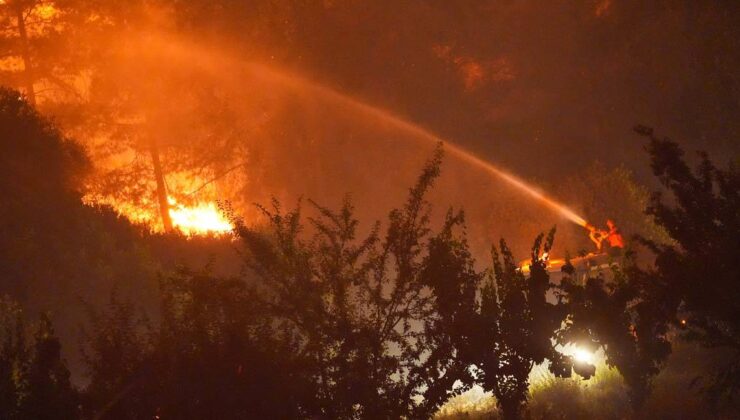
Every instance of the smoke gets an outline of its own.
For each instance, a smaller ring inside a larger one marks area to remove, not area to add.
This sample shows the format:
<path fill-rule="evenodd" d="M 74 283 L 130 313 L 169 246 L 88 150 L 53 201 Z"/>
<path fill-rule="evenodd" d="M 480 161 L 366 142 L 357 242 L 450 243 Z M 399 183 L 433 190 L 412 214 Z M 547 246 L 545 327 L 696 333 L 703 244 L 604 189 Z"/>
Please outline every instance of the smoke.
<path fill-rule="evenodd" d="M 93 200 L 107 201 L 131 216 L 157 223 L 153 181 L 146 154 L 153 140 L 160 151 L 171 196 L 177 203 L 227 201 L 252 224 L 262 222 L 252 203 L 267 203 L 274 197 L 290 206 L 304 196 L 330 206 L 339 204 L 346 194 L 351 194 L 359 210 L 358 216 L 370 227 L 372 221 L 383 218 L 392 207 L 400 205 L 423 164 L 441 138 L 416 125 L 379 108 L 262 63 L 245 62 L 225 52 L 203 46 L 172 34 L 147 31 L 137 36 L 129 35 L 114 65 L 114 81 L 126 80 L 125 86 L 113 86 L 112 92 L 125 92 L 131 99 L 113 121 L 126 123 L 123 138 L 114 132 L 102 138 L 100 156 L 113 151 L 142 163 L 131 166 L 125 158 L 108 159 L 109 167 L 101 167 L 100 179 L 107 180 L 92 187 Z M 507 231 L 503 226 L 516 226 L 511 218 L 529 213 L 541 231 L 553 224 L 567 220 L 583 225 L 583 218 L 517 178 L 453 144 L 447 141 L 443 180 L 431 199 L 440 218 L 448 206 L 464 207 L 469 215 L 473 240 L 483 253 L 498 235 L 507 235 L 524 250 L 536 232 Z M 146 181 L 138 195 L 119 188 L 121 183 Z M 84 138 L 85 128 L 78 130 Z"/>
<path fill-rule="evenodd" d="M 740 59 L 739 3 L 622 0 L 566 2 L 516 1 L 292 1 L 177 1 L 162 0 L 141 2 L 59 2 L 51 36 L 36 45 L 34 68 L 59 74 L 63 83 L 37 82 L 38 105 L 54 117 L 68 135 L 84 142 L 97 168 L 88 185 L 87 201 L 109 203 L 133 219 L 160 226 L 151 149 L 159 150 L 168 194 L 180 209 L 203 210 L 209 221 L 223 229 L 220 219 L 212 219 L 217 200 L 226 201 L 251 225 L 264 222 L 252 203 L 268 204 L 274 196 L 288 208 L 305 197 L 334 208 L 350 193 L 365 230 L 401 203 L 439 139 L 448 139 L 441 177 L 429 197 L 438 224 L 448 207 L 465 208 L 469 239 L 479 261 L 486 263 L 491 243 L 506 237 L 516 257 L 526 257 L 536 235 L 558 224 L 555 257 L 590 245 L 580 225 L 585 218 L 597 224 L 612 216 L 628 236 L 650 224 L 639 218 L 648 193 L 632 184 L 649 182 L 642 144 L 629 130 L 637 122 L 648 124 L 686 144 L 686 149 L 704 149 L 721 158 L 738 156 Z M 82 4 L 96 11 L 61 9 Z M 5 84 L 19 81 L 2 73 Z M 23 68 L 10 57 L 2 62 Z"/>
<path fill-rule="evenodd" d="M 290 206 L 302 196 L 335 206 L 350 192 L 364 222 L 382 218 L 391 207 L 399 204 L 433 146 L 429 139 L 451 138 L 442 178 L 431 199 L 440 215 L 451 205 L 465 207 L 471 227 L 471 239 L 482 250 L 501 235 L 513 242 L 515 252 L 524 256 L 534 235 L 558 223 L 560 246 L 572 249 L 581 231 L 569 222 L 583 223 L 579 212 L 589 205 L 571 196 L 564 214 L 536 203 L 545 191 L 599 159 L 609 167 L 620 162 L 646 180 L 642 146 L 629 132 L 636 122 L 648 123 L 697 147 L 736 155 L 737 78 L 738 50 L 731 19 L 737 13 L 708 3 L 691 6 L 675 0 L 648 5 L 626 0 L 607 2 L 464 2 L 453 5 L 423 2 L 315 2 L 255 2 L 250 8 L 233 2 L 185 2 L 133 9 L 127 23 L 90 42 L 100 55 L 89 82 L 88 108 L 102 115 L 76 123 L 60 118 L 70 133 L 88 143 L 101 171 L 91 184 L 91 199 L 111 202 L 157 224 L 155 189 L 147 151 L 153 141 L 160 147 L 169 192 L 178 203 L 195 206 L 226 199 L 249 220 L 260 222 L 252 203 L 268 203 L 273 196 Z M 506 185 L 532 179 L 542 189 L 524 195 Z M 496 162 L 519 175 L 502 183 L 488 162 Z"/>

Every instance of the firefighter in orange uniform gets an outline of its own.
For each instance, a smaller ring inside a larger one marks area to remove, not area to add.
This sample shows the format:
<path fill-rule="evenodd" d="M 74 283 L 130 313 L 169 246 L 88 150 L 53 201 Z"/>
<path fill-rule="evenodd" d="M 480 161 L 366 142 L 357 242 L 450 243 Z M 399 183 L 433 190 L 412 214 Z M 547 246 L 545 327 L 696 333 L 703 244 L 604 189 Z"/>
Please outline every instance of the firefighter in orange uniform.
<path fill-rule="evenodd" d="M 602 230 L 598 229 L 594 226 L 588 223 L 585 227 L 589 230 L 589 239 L 597 246 L 597 250 L 601 251 L 602 247 L 602 243 L 606 236 L 606 232 Z"/>
<path fill-rule="evenodd" d="M 611 220 L 606 220 L 608 231 L 601 230 L 590 224 L 585 226 L 589 231 L 589 237 L 595 244 L 598 250 L 602 251 L 603 241 L 606 240 L 610 250 L 610 253 L 614 252 L 619 253 L 618 249 L 624 248 L 624 240 L 615 223 Z"/>
<path fill-rule="evenodd" d="M 608 231 L 606 238 L 611 248 L 624 248 L 624 240 L 619 230 L 612 220 L 607 220 L 607 226 L 609 230 Z"/>

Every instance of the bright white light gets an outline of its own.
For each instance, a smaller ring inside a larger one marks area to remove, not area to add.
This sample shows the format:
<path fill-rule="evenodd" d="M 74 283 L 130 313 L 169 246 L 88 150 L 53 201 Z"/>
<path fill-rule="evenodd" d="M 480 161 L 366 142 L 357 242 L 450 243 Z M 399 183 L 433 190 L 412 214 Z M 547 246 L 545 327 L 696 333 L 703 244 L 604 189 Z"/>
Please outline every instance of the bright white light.
<path fill-rule="evenodd" d="M 595 357 L 593 353 L 585 349 L 580 348 L 576 348 L 574 352 L 573 351 L 573 356 L 575 360 L 582 363 L 593 364 Z"/>

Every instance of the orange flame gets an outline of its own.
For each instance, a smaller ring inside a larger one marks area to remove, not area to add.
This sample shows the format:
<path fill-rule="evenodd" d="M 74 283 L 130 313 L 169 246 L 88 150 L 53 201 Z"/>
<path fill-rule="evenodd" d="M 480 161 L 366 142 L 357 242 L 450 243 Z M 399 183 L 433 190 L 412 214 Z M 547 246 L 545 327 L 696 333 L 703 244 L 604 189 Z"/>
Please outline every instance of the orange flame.
<path fill-rule="evenodd" d="M 186 194 L 172 194 L 167 199 L 169 206 L 169 214 L 175 229 L 186 235 L 218 235 L 232 231 L 233 226 L 226 215 L 220 209 L 214 197 L 216 193 L 208 191 L 201 191 L 201 195 L 197 200 L 187 199 L 190 195 Z M 95 192 L 95 187 L 82 199 L 86 205 L 106 205 L 111 207 L 120 214 L 136 224 L 146 225 L 153 231 L 159 231 L 163 229 L 159 207 L 152 197 L 145 197 L 137 201 L 130 201 L 123 198 Z M 185 185 L 200 182 L 199 177 L 190 177 L 184 174 L 173 174 L 169 179 L 175 190 L 189 189 Z M 182 202 L 178 201 L 178 197 L 184 200 Z"/>
<path fill-rule="evenodd" d="M 175 228 L 184 234 L 191 236 L 195 235 L 222 234 L 232 231 L 233 226 L 220 210 L 214 201 L 203 201 L 190 206 L 179 203 L 175 199 L 169 198 L 170 208 L 169 212 Z M 112 206 L 118 213 L 135 223 L 148 225 L 153 230 L 162 230 L 158 212 L 146 205 L 137 205 L 123 201 L 117 201 L 102 197 L 87 196 L 83 200 L 86 204 L 91 205 L 103 204 Z"/>
<path fill-rule="evenodd" d="M 170 198 L 170 214 L 174 227 L 187 235 L 206 234 L 216 234 L 229 232 L 233 229 L 232 225 L 223 215 L 214 202 L 210 202 L 200 203 L 191 207 L 184 206 L 178 203 L 174 200 Z"/>

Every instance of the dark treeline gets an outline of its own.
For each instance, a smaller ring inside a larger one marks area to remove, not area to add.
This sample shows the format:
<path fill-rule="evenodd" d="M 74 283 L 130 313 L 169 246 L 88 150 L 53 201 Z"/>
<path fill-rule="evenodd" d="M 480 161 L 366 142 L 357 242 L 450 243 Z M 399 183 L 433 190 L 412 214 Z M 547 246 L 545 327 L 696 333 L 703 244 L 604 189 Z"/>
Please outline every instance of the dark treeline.
<path fill-rule="evenodd" d="M 504 419 L 526 416 L 530 370 L 544 361 L 556 376 L 592 376 L 595 367 L 557 352 L 556 345 L 572 343 L 604 351 L 607 364 L 617 369 L 627 385 L 633 413 L 639 413 L 676 340 L 689 340 L 727 352 L 719 371 L 708 371 L 698 385 L 717 411 L 734 407 L 740 366 L 738 277 L 740 176 L 736 167 L 717 168 L 703 154 L 697 171 L 690 170 L 677 143 L 656 137 L 647 127 L 637 131 L 647 137 L 652 170 L 671 197 L 655 195 L 647 211 L 673 238 L 669 245 L 638 237 L 635 243 L 655 255 L 655 264 L 638 266 L 633 248 L 614 261 L 610 276 L 577 279 L 570 262 L 563 267 L 564 278 L 558 285 L 551 282 L 545 261 L 555 239 L 555 230 L 534 240 L 529 274 L 524 275 L 504 240 L 493 247 L 491 261 L 476 262 L 468 247 L 464 212 L 450 209 L 440 227 L 430 223 L 431 206 L 425 197 L 441 173 L 442 148 L 427 162 L 404 203 L 362 237 L 350 199 L 336 211 L 310 201 L 313 217 L 304 216 L 302 206 L 287 211 L 278 202 L 261 209 L 268 223 L 260 227 L 249 226 L 232 213 L 243 275 L 221 276 L 210 264 L 200 271 L 183 267 L 175 272 L 143 269 L 151 238 L 107 209 L 82 205 L 79 180 L 88 164 L 84 153 L 13 91 L 0 94 L 0 163 L 2 293 L 9 295 L 0 302 L 0 414 L 8 419 L 117 418 L 429 418 L 449 399 L 476 385 L 493 394 Z M 43 288 L 59 288 L 59 282 L 114 291 L 106 305 L 81 304 L 56 310 L 86 310 L 82 348 L 87 384 L 74 386 L 49 315 L 35 318 L 21 307 Z M 148 316 L 120 287 L 140 288 L 159 285 Z M 190 249 L 207 252 L 208 246 L 195 244 Z M 116 258 L 131 258 L 130 262 L 111 263 Z"/>

